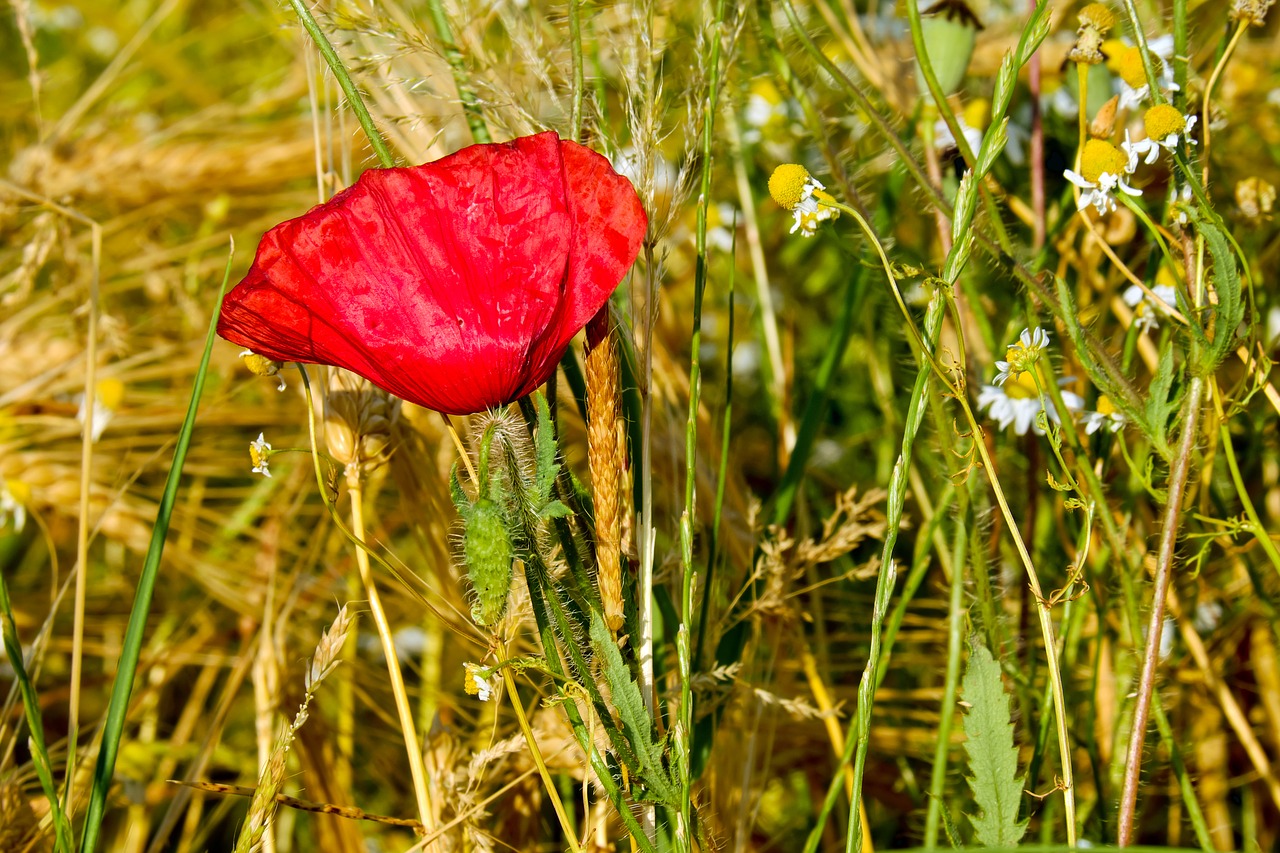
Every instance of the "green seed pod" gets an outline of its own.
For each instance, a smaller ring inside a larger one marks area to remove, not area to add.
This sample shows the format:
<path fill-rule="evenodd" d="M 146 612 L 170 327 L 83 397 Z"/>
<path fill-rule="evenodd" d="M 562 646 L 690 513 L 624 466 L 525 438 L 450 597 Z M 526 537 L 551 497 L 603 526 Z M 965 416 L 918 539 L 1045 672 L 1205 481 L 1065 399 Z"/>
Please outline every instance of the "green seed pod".
<path fill-rule="evenodd" d="M 514 550 L 506 527 L 503 510 L 499 504 L 486 498 L 476 501 L 466 522 L 463 537 L 463 555 L 475 594 L 471 616 L 482 627 L 492 627 L 505 614 L 513 575 Z"/>
<path fill-rule="evenodd" d="M 983 28 L 976 16 L 963 0 L 941 0 L 924 13 L 921 23 L 922 35 L 927 54 L 942 92 L 947 96 L 957 91 L 965 76 L 973 53 L 977 31 Z M 919 80 L 919 87 L 923 95 L 927 95 L 927 86 L 922 75 Z"/>

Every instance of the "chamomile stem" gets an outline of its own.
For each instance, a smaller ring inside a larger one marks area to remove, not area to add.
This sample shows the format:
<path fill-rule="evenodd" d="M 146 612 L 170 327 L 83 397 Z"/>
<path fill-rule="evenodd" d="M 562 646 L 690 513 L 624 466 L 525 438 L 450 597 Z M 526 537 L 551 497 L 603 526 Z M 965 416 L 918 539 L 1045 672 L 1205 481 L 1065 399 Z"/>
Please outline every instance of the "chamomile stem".
<path fill-rule="evenodd" d="M 560 796 L 537 744 L 526 715 L 510 668 L 505 666 L 502 671 L 505 686 L 520 728 L 543 783 L 544 788 L 561 825 L 566 842 L 573 853 L 581 853 L 581 848 L 563 806 Z"/>

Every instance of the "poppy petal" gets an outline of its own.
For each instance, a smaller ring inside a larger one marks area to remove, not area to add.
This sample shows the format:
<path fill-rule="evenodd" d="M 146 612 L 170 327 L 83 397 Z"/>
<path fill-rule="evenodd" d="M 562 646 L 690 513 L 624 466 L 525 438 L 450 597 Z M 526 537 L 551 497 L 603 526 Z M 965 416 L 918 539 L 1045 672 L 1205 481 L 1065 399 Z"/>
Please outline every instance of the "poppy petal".
<path fill-rule="evenodd" d="M 442 412 L 464 414 L 509 402 L 531 391 L 549 378 L 569 341 L 607 299 L 635 258 L 647 223 L 633 188 L 599 155 L 549 132 L 500 144 L 475 145 L 433 163 L 413 168 L 369 170 L 350 188 L 299 218 L 278 225 L 264 236 L 248 275 L 226 298 L 218 331 L 225 337 L 274 360 L 332 364 L 352 370 L 402 398 Z"/>

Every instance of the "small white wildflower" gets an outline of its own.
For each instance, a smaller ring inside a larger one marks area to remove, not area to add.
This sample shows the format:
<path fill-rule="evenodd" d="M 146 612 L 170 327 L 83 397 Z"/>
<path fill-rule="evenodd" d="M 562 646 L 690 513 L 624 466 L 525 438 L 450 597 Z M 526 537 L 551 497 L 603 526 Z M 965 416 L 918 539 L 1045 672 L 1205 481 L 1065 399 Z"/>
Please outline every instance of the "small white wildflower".
<path fill-rule="evenodd" d="M 1133 156 L 1144 153 L 1146 164 L 1153 164 L 1157 159 L 1162 148 L 1173 154 L 1176 150 L 1180 139 L 1185 138 L 1188 144 L 1193 145 L 1197 144 L 1190 134 L 1198 119 L 1195 114 L 1183 115 L 1169 104 L 1160 104 L 1146 111 L 1144 115 L 1144 124 L 1147 137 L 1135 143 L 1130 143 L 1126 135 L 1125 149 Z"/>
<path fill-rule="evenodd" d="M 268 466 L 269 457 L 272 451 L 272 445 L 265 440 L 264 433 L 260 433 L 259 438 L 250 444 L 250 456 L 253 463 L 252 473 L 259 473 L 268 479 L 272 476 Z"/>
<path fill-rule="evenodd" d="M 124 385 L 119 379 L 106 379 L 97 383 L 92 408 L 92 429 L 90 437 L 91 442 L 96 443 L 103 434 L 112 420 L 117 409 L 122 401 L 124 393 Z M 74 399 L 78 405 L 77 419 L 83 429 L 89 414 L 84 394 L 77 394 Z"/>
<path fill-rule="evenodd" d="M 1080 173 L 1064 169 L 1064 176 L 1082 190 L 1078 204 L 1079 209 L 1083 210 L 1092 204 L 1101 216 L 1117 208 L 1112 194 L 1118 189 L 1132 196 L 1141 196 L 1141 191 L 1129 185 L 1124 178 L 1136 169 L 1137 157 L 1126 135 L 1126 149 L 1122 150 L 1109 142 L 1099 139 L 1088 139 L 1080 155 Z"/>
<path fill-rule="evenodd" d="M 1049 343 L 1049 335 L 1041 326 L 1033 329 L 1024 329 L 1021 333 L 1018 341 L 1007 347 L 1006 360 L 997 361 L 995 365 L 998 372 L 993 382 L 997 385 L 1003 385 L 1011 378 L 1015 378 L 1032 367 Z"/>
<path fill-rule="evenodd" d="M 1081 420 L 1087 435 L 1091 435 L 1099 430 L 1104 428 L 1113 433 L 1119 432 L 1127 423 L 1126 417 L 1115 408 L 1110 398 L 1105 394 L 1100 394 L 1096 403 L 1096 411 L 1081 412 Z"/>
<path fill-rule="evenodd" d="M 1152 289 L 1160 304 L 1153 302 L 1144 290 L 1137 285 L 1131 285 L 1122 294 L 1122 300 L 1134 310 L 1133 324 L 1141 331 L 1148 331 L 1160 327 L 1156 314 L 1168 314 L 1167 308 L 1176 308 L 1176 289 L 1168 285 L 1155 285 Z"/>
<path fill-rule="evenodd" d="M 497 687 L 497 674 L 487 675 L 489 670 L 467 661 L 464 665 L 464 689 L 467 694 L 477 697 L 482 702 L 490 700 L 496 691 Z"/>
<path fill-rule="evenodd" d="M 279 373 L 284 364 L 248 350 L 244 350 L 239 355 L 244 361 L 246 367 L 255 375 L 276 377 L 279 382 L 277 390 L 282 393 L 287 387 L 284 377 Z"/>
<path fill-rule="evenodd" d="M 776 168 L 769 181 L 769 191 L 774 200 L 783 208 L 793 212 L 794 223 L 789 233 L 793 234 L 799 229 L 804 237 L 813 236 L 821 222 L 838 218 L 839 210 L 835 207 L 836 199 L 825 191 L 824 185 L 811 176 L 803 166 L 796 164 L 783 164 Z"/>
<path fill-rule="evenodd" d="M 938 152 L 943 152 L 958 148 L 955 138 L 946 122 L 940 118 L 934 125 L 935 147 Z M 968 125 L 962 116 L 956 115 L 957 123 L 971 150 L 976 153 L 980 149 L 983 139 L 983 132 Z"/>
<path fill-rule="evenodd" d="M 1012 425 L 1016 434 L 1025 435 L 1030 429 L 1039 434 L 1043 433 L 1037 422 L 1037 417 L 1044 407 L 1031 373 L 1023 373 L 1007 380 L 1003 386 L 983 385 L 978 398 L 979 410 L 985 410 L 1003 431 Z M 1077 395 L 1068 391 L 1062 391 L 1063 402 L 1070 411 L 1080 411 L 1083 407 L 1083 400 Z M 1052 402 L 1047 400 L 1046 412 L 1051 421 L 1059 423 L 1059 416 Z M 1072 380 L 1064 378 L 1059 380 L 1060 384 Z"/>

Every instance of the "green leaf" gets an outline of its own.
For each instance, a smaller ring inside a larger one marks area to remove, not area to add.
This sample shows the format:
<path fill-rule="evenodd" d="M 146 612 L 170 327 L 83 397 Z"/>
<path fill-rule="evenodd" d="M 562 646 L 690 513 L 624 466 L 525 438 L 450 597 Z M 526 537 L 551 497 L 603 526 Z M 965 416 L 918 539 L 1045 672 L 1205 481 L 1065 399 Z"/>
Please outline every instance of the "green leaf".
<path fill-rule="evenodd" d="M 638 765 L 630 769 L 643 780 L 657 800 L 673 807 L 677 805 L 676 791 L 663 766 L 661 745 L 655 742 L 651 719 L 641 693 L 612 636 L 599 613 L 592 609 L 591 614 L 590 634 L 596 662 L 601 668 L 608 684 L 613 705 L 622 724 L 623 732 L 631 747 Z"/>
<path fill-rule="evenodd" d="M 542 506 L 550 500 L 559 468 L 557 453 L 558 449 L 550 414 L 549 406 L 544 395 L 539 391 L 533 397 L 537 412 L 537 427 L 535 433 L 535 443 L 537 463 L 536 500 L 536 506 Z"/>
<path fill-rule="evenodd" d="M 1018 775 L 1018 752 L 1013 739 L 1009 698 L 1004 689 L 1001 668 L 988 649 L 976 640 L 970 640 L 971 653 L 963 680 L 963 697 L 969 709 L 963 720 L 970 775 L 968 781 L 974 793 L 978 814 L 969 816 L 977 841 L 984 846 L 1015 846 L 1026 831 L 1027 821 L 1017 819 L 1023 793 L 1023 778 Z"/>
<path fill-rule="evenodd" d="M 1169 419 L 1177 405 L 1177 395 L 1171 393 L 1175 374 L 1173 352 L 1173 346 L 1161 347 L 1160 360 L 1149 387 L 1149 396 L 1146 402 L 1146 412 L 1148 423 L 1163 437 L 1168 427 Z"/>
<path fill-rule="evenodd" d="M 1236 338 L 1236 331 L 1243 319 L 1245 307 L 1236 259 L 1223 232 L 1207 220 L 1202 219 L 1196 224 L 1212 257 L 1214 269 L 1214 287 L 1218 300 L 1213 340 L 1201 366 L 1202 371 L 1206 374 L 1212 371 L 1229 352 Z"/>
<path fill-rule="evenodd" d="M 573 511 L 560 500 L 552 500 L 539 509 L 539 515 L 545 519 L 564 518 L 574 515 Z"/>

